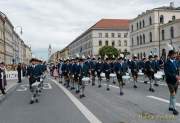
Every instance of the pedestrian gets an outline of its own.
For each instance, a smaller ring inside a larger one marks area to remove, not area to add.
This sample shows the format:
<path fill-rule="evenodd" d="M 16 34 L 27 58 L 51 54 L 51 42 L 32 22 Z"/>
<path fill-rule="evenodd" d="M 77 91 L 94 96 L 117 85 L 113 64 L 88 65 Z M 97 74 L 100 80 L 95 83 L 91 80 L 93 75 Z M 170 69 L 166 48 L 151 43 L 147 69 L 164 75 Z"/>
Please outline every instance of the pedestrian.
<path fill-rule="evenodd" d="M 133 78 L 134 82 L 134 86 L 132 87 L 137 88 L 137 84 L 136 86 L 137 82 L 138 74 L 139 69 L 139 65 L 138 60 L 136 54 L 133 58 L 133 61 L 131 63 L 131 71 Z"/>
<path fill-rule="evenodd" d="M 56 66 L 55 66 L 53 70 L 53 76 L 55 79 L 58 78 L 58 70 Z"/>
<path fill-rule="evenodd" d="M 5 92 L 5 88 L 6 84 L 4 78 L 5 74 L 4 76 L 5 71 L 4 68 L 4 63 L 2 63 L 4 62 L 0 63 L 0 89 L 2 93 L 3 94 L 7 94 Z"/>
<path fill-rule="evenodd" d="M 18 76 L 18 83 L 21 83 L 22 82 L 21 77 L 22 66 L 21 63 L 19 63 L 17 68 Z"/>
<path fill-rule="evenodd" d="M 166 78 L 166 81 L 169 89 L 170 95 L 169 111 L 172 111 L 174 115 L 178 115 L 179 113 L 176 109 L 176 96 L 177 92 L 180 79 L 180 76 L 178 74 L 178 69 L 175 59 L 176 54 L 174 50 L 170 50 L 168 56 L 169 58 L 165 64 L 164 69 L 165 74 Z"/>

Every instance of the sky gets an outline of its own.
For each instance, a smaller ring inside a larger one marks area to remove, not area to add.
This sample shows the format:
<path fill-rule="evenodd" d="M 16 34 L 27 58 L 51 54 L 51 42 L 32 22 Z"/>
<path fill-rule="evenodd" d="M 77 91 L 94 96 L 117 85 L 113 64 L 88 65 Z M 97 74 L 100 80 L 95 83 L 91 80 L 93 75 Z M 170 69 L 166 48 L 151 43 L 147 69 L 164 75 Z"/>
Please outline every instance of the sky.
<path fill-rule="evenodd" d="M 0 11 L 6 14 L 14 26 L 14 27 L 21 26 L 23 30 L 23 33 L 21 37 L 24 41 L 27 44 L 32 47 L 32 52 L 34 56 L 39 57 L 46 59 L 48 56 L 48 47 L 50 43 L 53 49 L 53 52 L 63 49 L 65 47 L 77 37 L 94 24 L 98 21 L 103 18 L 114 19 L 133 19 L 139 14 L 149 9 L 162 6 L 168 6 L 170 2 L 174 2 L 175 6 L 180 6 L 180 0 L 121 0 L 0 0 Z M 20 32 L 20 28 L 15 28 L 16 32 Z"/>

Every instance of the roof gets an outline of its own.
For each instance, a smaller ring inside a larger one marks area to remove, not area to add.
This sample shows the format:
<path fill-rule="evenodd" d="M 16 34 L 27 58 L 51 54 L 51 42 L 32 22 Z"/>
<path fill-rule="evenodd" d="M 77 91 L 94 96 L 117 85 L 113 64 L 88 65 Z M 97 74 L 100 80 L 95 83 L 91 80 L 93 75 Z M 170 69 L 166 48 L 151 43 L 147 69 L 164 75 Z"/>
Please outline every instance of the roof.
<path fill-rule="evenodd" d="M 180 10 L 180 7 L 175 7 L 167 6 L 164 6 L 156 8 L 153 9 L 164 10 Z"/>
<path fill-rule="evenodd" d="M 129 24 L 130 20 L 126 19 L 102 19 L 99 21 L 94 25 L 89 29 L 129 29 Z"/>

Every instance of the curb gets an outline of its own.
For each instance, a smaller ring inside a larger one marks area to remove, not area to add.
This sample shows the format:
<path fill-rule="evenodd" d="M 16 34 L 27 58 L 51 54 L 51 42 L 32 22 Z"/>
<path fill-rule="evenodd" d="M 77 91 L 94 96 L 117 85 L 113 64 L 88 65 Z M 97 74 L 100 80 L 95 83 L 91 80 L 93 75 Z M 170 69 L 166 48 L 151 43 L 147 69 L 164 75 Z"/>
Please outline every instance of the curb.
<path fill-rule="evenodd" d="M 11 95 L 13 91 L 17 88 L 19 84 L 18 83 L 16 84 L 7 90 L 5 95 L 1 95 L 0 98 L 0 103 L 1 103 Z"/>

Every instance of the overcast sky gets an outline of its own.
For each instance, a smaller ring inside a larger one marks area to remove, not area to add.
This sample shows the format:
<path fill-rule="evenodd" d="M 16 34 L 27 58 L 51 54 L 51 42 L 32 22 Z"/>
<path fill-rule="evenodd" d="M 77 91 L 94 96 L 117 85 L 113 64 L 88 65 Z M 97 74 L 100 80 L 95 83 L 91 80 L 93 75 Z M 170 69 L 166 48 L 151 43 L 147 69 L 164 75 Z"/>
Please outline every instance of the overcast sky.
<path fill-rule="evenodd" d="M 84 31 L 94 24 L 99 20 L 103 18 L 129 19 L 131 19 L 135 17 L 142 12 L 146 10 L 161 6 L 169 5 L 170 0 L 0 0 L 0 11 L 4 12 L 8 17 L 15 27 L 18 26 L 23 26 L 23 33 L 22 38 L 26 44 L 31 45 L 32 49 L 34 55 L 41 57 L 47 58 L 47 51 L 49 44 L 51 44 L 54 52 L 57 50 L 60 50 L 66 46 Z M 174 0 L 176 6 L 180 6 L 180 0 Z M 19 32 L 18 28 L 15 29 Z"/>

